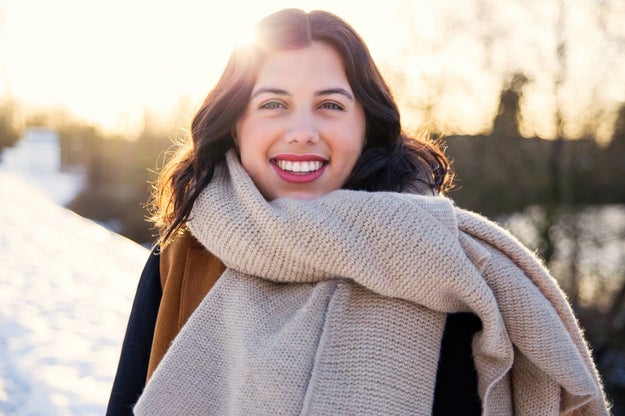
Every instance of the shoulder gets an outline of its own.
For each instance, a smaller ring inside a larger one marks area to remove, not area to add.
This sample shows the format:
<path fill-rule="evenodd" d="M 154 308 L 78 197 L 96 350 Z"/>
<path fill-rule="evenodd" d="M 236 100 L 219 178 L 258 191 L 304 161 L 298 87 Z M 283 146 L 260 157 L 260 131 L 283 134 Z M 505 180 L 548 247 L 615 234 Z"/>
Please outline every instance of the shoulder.
<path fill-rule="evenodd" d="M 148 372 L 148 379 L 168 349 L 173 340 L 202 300 L 219 278 L 225 269 L 223 263 L 215 256 L 207 250 L 194 237 L 187 231 L 183 234 L 178 236 L 160 251 L 160 276 L 162 295 L 155 328 Z"/>
<path fill-rule="evenodd" d="M 219 259 L 206 249 L 189 231 L 185 231 L 163 248 L 160 254 L 160 270 L 162 287 L 165 287 L 168 278 L 187 273 L 189 268 L 197 268 L 198 265 L 210 265 L 214 268 L 216 273 L 221 274 L 223 271 L 223 266 Z M 207 267 L 201 267 L 205 272 Z"/>
<path fill-rule="evenodd" d="M 507 230 L 494 222 L 478 214 L 464 210 L 458 209 L 457 216 L 461 242 L 469 255 L 471 250 L 466 247 L 479 246 L 487 255 L 480 264 L 476 264 L 486 278 L 491 277 L 492 279 L 490 283 L 493 287 L 498 285 L 502 286 L 506 282 L 515 288 L 512 292 L 520 290 L 519 285 L 525 285 L 528 291 L 538 290 L 561 315 L 570 315 L 571 311 L 566 297 L 558 283 L 545 266 L 542 260 L 531 251 Z M 508 280 L 504 279 L 506 275 Z"/>
<path fill-rule="evenodd" d="M 184 322 L 197 306 L 219 278 L 225 269 L 223 263 L 203 246 L 190 232 L 187 231 L 177 237 L 162 250 L 160 257 L 160 272 L 161 286 L 163 290 L 163 301 L 172 309 L 180 311 L 179 318 L 180 325 Z"/>
<path fill-rule="evenodd" d="M 499 252 L 501 256 L 507 257 L 511 261 L 522 269 L 528 269 L 533 272 L 547 273 L 542 261 L 510 232 L 495 222 L 479 214 L 458 208 L 456 208 L 456 216 L 460 232 L 479 242 L 482 246 L 491 248 L 491 252 L 494 251 Z"/>

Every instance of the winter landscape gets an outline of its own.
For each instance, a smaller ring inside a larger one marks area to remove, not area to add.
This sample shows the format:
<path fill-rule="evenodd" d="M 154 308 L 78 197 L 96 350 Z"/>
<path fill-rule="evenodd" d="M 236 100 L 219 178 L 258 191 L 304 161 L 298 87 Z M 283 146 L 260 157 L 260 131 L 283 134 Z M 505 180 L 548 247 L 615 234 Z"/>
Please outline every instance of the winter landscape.
<path fill-rule="evenodd" d="M 148 253 L 147 249 L 65 209 L 56 200 L 64 195 L 45 192 L 41 181 L 31 181 L 0 168 L 0 260 L 0 393 L 0 415 L 29 416 L 104 415 L 128 315 L 139 275 Z"/>

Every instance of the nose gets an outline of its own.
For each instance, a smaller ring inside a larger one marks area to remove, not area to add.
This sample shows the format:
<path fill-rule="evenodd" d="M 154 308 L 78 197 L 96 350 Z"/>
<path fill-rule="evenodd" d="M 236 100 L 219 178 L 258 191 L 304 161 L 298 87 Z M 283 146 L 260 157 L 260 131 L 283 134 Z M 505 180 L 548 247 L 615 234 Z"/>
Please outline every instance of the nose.
<path fill-rule="evenodd" d="M 313 117 L 308 114 L 294 114 L 290 127 L 285 131 L 285 140 L 291 144 L 313 144 L 319 142 L 319 133 Z"/>

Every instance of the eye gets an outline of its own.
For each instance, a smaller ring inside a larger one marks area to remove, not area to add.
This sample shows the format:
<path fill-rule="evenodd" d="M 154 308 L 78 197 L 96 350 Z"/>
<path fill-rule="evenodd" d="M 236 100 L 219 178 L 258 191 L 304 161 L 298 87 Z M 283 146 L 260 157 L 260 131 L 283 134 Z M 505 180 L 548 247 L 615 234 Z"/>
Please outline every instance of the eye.
<path fill-rule="evenodd" d="M 319 107 L 319 108 L 326 109 L 343 111 L 346 109 L 342 105 L 336 102 L 332 101 L 326 101 L 328 102 L 323 102 Z"/>
<path fill-rule="evenodd" d="M 286 108 L 286 107 L 283 102 L 277 101 L 269 101 L 264 103 L 263 103 L 258 107 L 261 109 L 275 109 Z"/>

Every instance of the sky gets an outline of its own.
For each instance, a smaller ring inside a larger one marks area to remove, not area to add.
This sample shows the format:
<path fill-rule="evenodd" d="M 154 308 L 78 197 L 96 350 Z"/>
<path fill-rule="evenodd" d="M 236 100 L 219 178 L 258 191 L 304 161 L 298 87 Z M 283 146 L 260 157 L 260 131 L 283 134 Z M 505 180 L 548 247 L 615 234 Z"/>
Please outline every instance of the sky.
<path fill-rule="evenodd" d="M 251 32 L 251 27 L 263 16 L 286 7 L 296 7 L 305 9 L 322 8 L 350 16 L 353 25 L 367 26 L 366 17 L 361 9 L 346 1 L 342 6 L 330 1 L 293 1 L 277 0 L 270 2 L 244 1 L 200 2 L 193 0 L 166 1 L 134 0 L 83 1 L 77 0 L 0 0 L 0 91 L 35 105 L 52 105 L 63 103 L 72 111 L 100 121 L 110 127 L 123 122 L 127 113 L 140 114 L 144 107 L 159 109 L 167 108 L 181 96 L 197 101 L 204 97 L 221 72 L 233 46 Z"/>
<path fill-rule="evenodd" d="M 329 10 L 344 18 L 361 34 L 394 89 L 407 123 L 415 126 L 424 121 L 413 109 L 430 108 L 441 128 L 474 134 L 487 129 L 497 108 L 499 92 L 512 72 L 522 70 L 530 76 L 524 106 L 527 134 L 553 135 L 554 92 L 553 77 L 557 67 L 554 30 L 559 1 L 566 6 L 568 50 L 567 83 L 559 98 L 566 102 L 571 134 L 579 134 L 581 120 L 586 121 L 590 109 L 596 109 L 604 125 L 612 121 L 617 103 L 625 101 L 625 77 L 619 76 L 616 69 L 625 65 L 625 28 L 625 6 L 621 0 L 604 0 L 599 19 L 595 0 L 439 0 L 390 0 L 371 2 L 316 0 L 275 0 L 268 2 L 249 0 L 208 1 L 186 0 L 0 0 L 0 93 L 31 106 L 58 106 L 109 129 L 123 131 L 141 124 L 144 109 L 171 114 L 183 98 L 195 109 L 216 81 L 234 44 L 248 35 L 254 23 L 266 15 L 286 7 Z M 605 33 L 597 33 L 596 25 L 603 25 Z"/>

